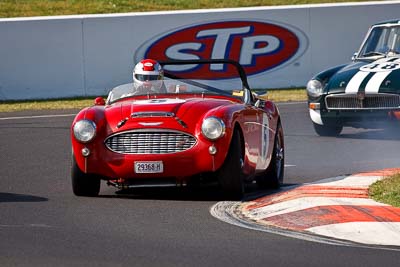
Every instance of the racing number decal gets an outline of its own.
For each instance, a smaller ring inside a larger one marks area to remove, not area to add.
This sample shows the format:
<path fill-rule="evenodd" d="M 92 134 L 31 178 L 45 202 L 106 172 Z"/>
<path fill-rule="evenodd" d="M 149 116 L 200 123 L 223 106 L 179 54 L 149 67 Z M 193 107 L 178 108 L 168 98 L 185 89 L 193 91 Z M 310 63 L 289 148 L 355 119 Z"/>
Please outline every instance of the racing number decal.
<path fill-rule="evenodd" d="M 376 61 L 372 63 L 362 66 L 359 70 L 349 81 L 345 89 L 345 93 L 357 93 L 362 85 L 365 84 L 365 93 L 378 93 L 381 85 L 390 74 L 395 70 L 400 68 L 400 59 L 396 58 L 385 58 Z"/>
<path fill-rule="evenodd" d="M 394 62 L 387 62 L 383 63 L 374 63 L 363 66 L 359 69 L 362 71 L 372 72 L 391 71 L 400 68 L 400 63 Z"/>

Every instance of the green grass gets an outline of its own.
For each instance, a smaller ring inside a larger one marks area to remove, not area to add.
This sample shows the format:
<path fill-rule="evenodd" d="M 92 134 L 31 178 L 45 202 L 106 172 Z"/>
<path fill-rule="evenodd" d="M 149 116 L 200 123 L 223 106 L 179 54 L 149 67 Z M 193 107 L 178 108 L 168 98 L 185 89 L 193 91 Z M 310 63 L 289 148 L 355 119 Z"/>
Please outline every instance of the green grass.
<path fill-rule="evenodd" d="M 87 98 L 65 99 L 54 99 L 15 101 L 0 101 L 0 112 L 12 112 L 28 110 L 47 110 L 80 109 L 89 106 L 93 105 L 95 97 L 89 97 Z M 305 101 L 307 97 L 305 89 L 286 89 L 284 90 L 270 90 L 267 95 L 270 100 L 278 102 L 299 101 Z"/>
<path fill-rule="evenodd" d="M 400 207 L 400 174 L 395 174 L 395 175 L 387 177 L 371 185 L 369 189 L 369 193 L 370 197 L 376 201 L 391 205 L 391 206 Z"/>
<path fill-rule="evenodd" d="M 0 101 L 0 112 L 12 112 L 28 110 L 51 110 L 80 109 L 89 106 L 93 105 L 95 96 L 94 98 L 87 98 L 67 99 L 45 100 L 37 100 L 15 101 Z"/>
<path fill-rule="evenodd" d="M 18 17 L 39 16 L 85 14 L 124 13 L 129 12 L 156 11 L 193 9 L 216 8 L 241 7 L 260 6 L 292 5 L 303 4 L 328 3 L 333 3 L 348 2 L 349 0 L 249 0 L 245 1 L 241 0 L 221 0 L 217 1 L 211 0 L 95 0 L 91 1 L 87 0 L 0 0 L 0 18 Z M 351 0 L 352 2 L 373 1 L 371 0 Z"/>
<path fill-rule="evenodd" d="M 302 101 L 306 101 L 307 99 L 307 93 L 305 89 L 284 89 L 280 90 L 269 90 L 267 95 L 269 100 L 271 100 L 275 102 L 289 102 Z"/>

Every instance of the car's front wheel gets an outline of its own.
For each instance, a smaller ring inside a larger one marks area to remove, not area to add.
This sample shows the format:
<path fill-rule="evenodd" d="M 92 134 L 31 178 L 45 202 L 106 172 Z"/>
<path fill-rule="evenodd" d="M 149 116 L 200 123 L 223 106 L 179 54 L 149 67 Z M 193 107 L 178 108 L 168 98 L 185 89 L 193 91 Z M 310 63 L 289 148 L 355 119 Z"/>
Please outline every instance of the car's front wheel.
<path fill-rule="evenodd" d="M 271 188 L 278 189 L 283 184 L 284 174 L 284 163 L 285 159 L 284 142 L 284 136 L 282 127 L 280 121 L 278 123 L 275 135 L 274 146 L 272 154 L 272 158 L 270 164 L 265 172 L 258 176 L 256 180 L 258 185 L 262 188 Z"/>
<path fill-rule="evenodd" d="M 226 158 L 224 163 L 219 171 L 219 181 L 221 185 L 222 189 L 228 198 L 235 199 L 241 199 L 244 194 L 244 181 L 243 169 L 242 171 L 244 160 L 242 150 L 240 133 L 236 129 L 233 134 L 229 150 Z"/>
<path fill-rule="evenodd" d="M 339 136 L 343 128 L 343 125 L 339 124 L 334 124 L 320 125 L 313 122 L 314 129 L 316 133 L 320 136 Z"/>
<path fill-rule="evenodd" d="M 93 197 L 98 195 L 100 190 L 100 179 L 93 176 L 94 175 L 87 174 L 81 171 L 78 166 L 77 164 L 74 156 L 72 156 L 71 176 L 73 193 L 77 196 L 84 196 Z"/>

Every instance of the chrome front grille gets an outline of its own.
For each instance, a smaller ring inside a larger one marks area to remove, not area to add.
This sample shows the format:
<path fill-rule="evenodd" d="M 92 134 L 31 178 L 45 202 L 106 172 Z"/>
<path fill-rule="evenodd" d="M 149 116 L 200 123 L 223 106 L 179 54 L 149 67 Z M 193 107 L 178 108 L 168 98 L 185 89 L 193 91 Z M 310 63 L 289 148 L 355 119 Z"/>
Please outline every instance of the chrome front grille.
<path fill-rule="evenodd" d="M 106 147 L 112 151 L 117 153 L 128 154 L 165 154 L 181 152 L 192 148 L 196 143 L 196 138 L 183 132 L 174 131 L 142 130 L 135 131 L 131 131 L 119 133 L 111 136 L 106 139 L 105 142 Z"/>
<path fill-rule="evenodd" d="M 400 95 L 390 94 L 362 94 L 342 94 L 328 95 L 325 99 L 326 106 L 328 110 L 343 110 L 366 109 L 396 109 L 400 108 Z"/>

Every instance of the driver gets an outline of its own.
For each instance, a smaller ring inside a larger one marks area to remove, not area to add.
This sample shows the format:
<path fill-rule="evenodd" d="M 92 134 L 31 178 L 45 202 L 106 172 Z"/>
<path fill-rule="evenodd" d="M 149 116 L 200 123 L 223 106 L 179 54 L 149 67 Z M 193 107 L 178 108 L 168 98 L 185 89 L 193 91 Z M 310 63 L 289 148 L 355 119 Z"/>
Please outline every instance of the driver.
<path fill-rule="evenodd" d="M 133 74 L 133 84 L 135 93 L 147 93 L 156 92 L 156 93 L 165 91 L 165 87 L 163 82 L 164 72 L 160 64 L 156 61 L 152 59 L 143 59 L 134 67 Z"/>

